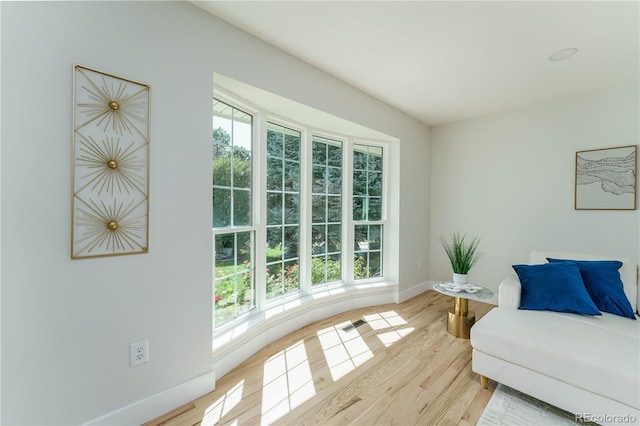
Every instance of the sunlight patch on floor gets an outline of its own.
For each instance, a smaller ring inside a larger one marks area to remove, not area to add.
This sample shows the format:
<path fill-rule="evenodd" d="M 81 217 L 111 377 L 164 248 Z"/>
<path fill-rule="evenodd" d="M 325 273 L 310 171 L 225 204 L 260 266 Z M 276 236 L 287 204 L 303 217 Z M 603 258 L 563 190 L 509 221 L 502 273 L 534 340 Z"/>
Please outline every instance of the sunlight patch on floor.
<path fill-rule="evenodd" d="M 406 328 L 394 331 L 379 334 L 378 337 L 385 346 L 388 347 L 394 343 L 398 341 L 410 333 L 415 330 L 412 326 L 408 328 Z"/>
<path fill-rule="evenodd" d="M 244 385 L 244 379 L 243 379 L 225 394 L 206 409 L 201 424 L 203 426 L 211 426 L 217 423 L 227 414 L 241 401 Z"/>
<path fill-rule="evenodd" d="M 336 381 L 374 356 L 372 352 L 358 332 L 357 328 L 353 328 L 348 331 L 344 331 L 343 328 L 351 326 L 352 322 L 345 322 L 316 332 L 318 337 L 334 382 Z"/>
<path fill-rule="evenodd" d="M 368 322 L 372 329 L 377 330 L 393 327 L 395 326 L 406 325 L 407 321 L 394 311 L 385 312 L 368 315 L 363 316 L 363 319 Z"/>
<path fill-rule="evenodd" d="M 385 312 L 362 316 L 368 322 L 372 329 L 377 330 L 400 326 L 408 324 L 401 316 L 394 311 Z M 413 327 L 410 327 L 378 334 L 378 337 L 385 346 L 388 347 L 410 333 L 415 330 Z"/>
<path fill-rule="evenodd" d="M 264 365 L 261 425 L 269 425 L 315 395 L 315 390 L 304 342 L 300 341 L 268 359 Z"/>

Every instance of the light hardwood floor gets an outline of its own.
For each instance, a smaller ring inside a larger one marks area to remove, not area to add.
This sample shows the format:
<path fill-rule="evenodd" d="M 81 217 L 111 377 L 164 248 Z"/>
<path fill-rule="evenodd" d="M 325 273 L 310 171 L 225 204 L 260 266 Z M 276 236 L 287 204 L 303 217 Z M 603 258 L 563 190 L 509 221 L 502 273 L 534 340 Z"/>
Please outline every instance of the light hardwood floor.
<path fill-rule="evenodd" d="M 152 421 L 148 425 L 255 425 L 266 424 L 289 425 L 476 425 L 495 388 L 495 383 L 490 380 L 488 389 L 481 389 L 479 376 L 471 371 L 471 348 L 469 340 L 456 338 L 446 333 L 446 312 L 452 305 L 454 299 L 431 290 L 400 304 L 390 304 L 353 310 L 308 325 L 280 339 L 264 348 L 217 381 L 215 391 Z M 469 310 L 476 312 L 476 321 L 491 309 L 491 305 L 470 301 Z M 351 325 L 359 320 L 367 322 L 355 328 Z"/>

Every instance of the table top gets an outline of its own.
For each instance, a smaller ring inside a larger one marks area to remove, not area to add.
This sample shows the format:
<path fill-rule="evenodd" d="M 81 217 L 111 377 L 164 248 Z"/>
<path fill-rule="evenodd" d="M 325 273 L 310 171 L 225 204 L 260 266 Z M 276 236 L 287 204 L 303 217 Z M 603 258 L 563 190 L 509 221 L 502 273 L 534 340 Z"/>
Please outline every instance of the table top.
<path fill-rule="evenodd" d="M 433 289 L 441 293 L 449 296 L 467 299 L 474 300 L 483 300 L 490 299 L 494 295 L 493 291 L 487 288 L 482 287 L 482 289 L 475 293 L 469 293 L 465 291 L 456 292 L 448 290 L 440 286 L 442 284 L 452 284 L 449 282 L 437 282 L 433 284 Z"/>

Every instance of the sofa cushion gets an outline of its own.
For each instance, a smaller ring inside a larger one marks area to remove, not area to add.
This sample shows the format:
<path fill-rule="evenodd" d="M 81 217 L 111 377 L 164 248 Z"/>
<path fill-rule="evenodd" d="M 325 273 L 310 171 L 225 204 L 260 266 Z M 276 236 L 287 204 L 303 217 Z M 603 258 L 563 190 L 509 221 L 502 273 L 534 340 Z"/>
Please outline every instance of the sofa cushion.
<path fill-rule="evenodd" d="M 640 410 L 640 322 L 605 313 L 600 317 L 595 317 L 545 311 L 527 311 L 505 308 L 494 308 L 476 323 L 471 329 L 471 345 L 477 350 L 585 390 L 617 401 Z"/>
<path fill-rule="evenodd" d="M 577 265 L 580 271 L 585 287 L 591 298 L 599 310 L 628 318 L 635 319 L 634 311 L 625 294 L 618 270 L 622 266 L 622 262 L 618 261 L 604 260 L 575 260 L 547 258 L 548 262 L 569 262 Z"/>
<path fill-rule="evenodd" d="M 512 265 L 519 278 L 522 289 L 519 309 L 532 310 L 547 310 L 574 313 L 586 315 L 602 315 L 586 291 L 578 266 L 574 263 L 560 262 L 537 265 Z"/>
<path fill-rule="evenodd" d="M 554 251 L 542 251 L 534 250 L 530 252 L 529 260 L 529 264 L 542 264 L 547 262 L 546 259 L 548 257 L 565 259 L 586 260 L 616 260 L 620 261 L 624 264 L 619 270 L 621 280 L 623 284 L 625 294 L 635 312 L 640 313 L 640 291 L 638 291 L 638 277 L 639 271 L 637 262 L 632 262 L 630 258 L 614 256 L 605 256 L 579 253 Z"/>

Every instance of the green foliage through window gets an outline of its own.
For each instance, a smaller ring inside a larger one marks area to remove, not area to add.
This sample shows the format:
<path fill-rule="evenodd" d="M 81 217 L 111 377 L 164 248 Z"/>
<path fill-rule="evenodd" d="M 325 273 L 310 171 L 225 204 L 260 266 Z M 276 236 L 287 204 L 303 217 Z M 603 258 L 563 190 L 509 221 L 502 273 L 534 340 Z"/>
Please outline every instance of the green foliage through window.
<path fill-rule="evenodd" d="M 213 107 L 212 158 L 212 196 L 213 210 L 212 227 L 218 229 L 230 228 L 229 233 L 219 233 L 215 234 L 214 283 L 214 300 L 215 324 L 220 325 L 255 307 L 255 271 L 253 267 L 253 231 L 246 232 L 231 232 L 232 227 L 252 225 L 252 116 L 223 102 L 214 99 Z"/>
<path fill-rule="evenodd" d="M 267 129 L 267 234 L 267 279 L 266 283 L 267 291 L 267 298 L 271 298 L 298 290 L 300 286 L 299 273 L 300 170 L 301 132 L 268 122 Z"/>

